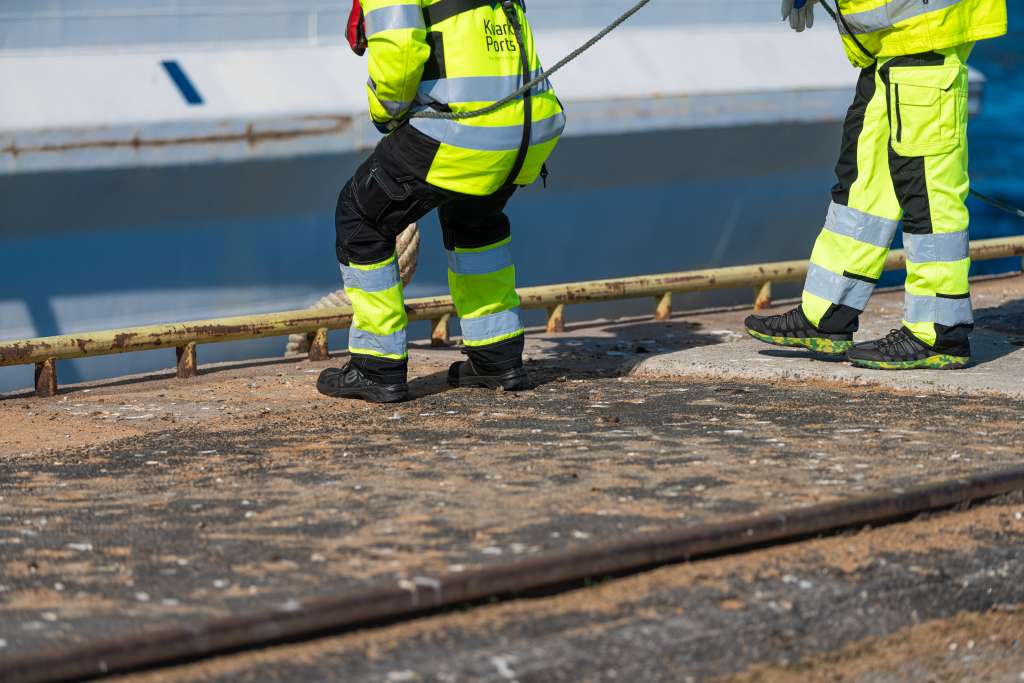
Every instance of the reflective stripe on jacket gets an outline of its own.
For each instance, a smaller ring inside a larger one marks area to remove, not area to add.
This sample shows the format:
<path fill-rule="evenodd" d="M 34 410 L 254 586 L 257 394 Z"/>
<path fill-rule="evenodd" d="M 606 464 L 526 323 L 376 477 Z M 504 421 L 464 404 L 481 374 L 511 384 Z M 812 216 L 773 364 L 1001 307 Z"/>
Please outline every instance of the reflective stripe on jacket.
<path fill-rule="evenodd" d="M 838 0 L 844 22 L 840 28 L 846 53 L 853 64 L 860 67 L 870 66 L 876 58 L 915 54 L 952 47 L 1005 34 L 1007 29 L 1007 14 L 1005 0 Z M 871 56 L 862 51 L 855 41 L 859 42 Z"/>
<path fill-rule="evenodd" d="M 510 94 L 523 84 L 519 46 L 502 5 L 497 2 L 446 17 L 429 26 L 424 10 L 446 0 L 362 0 L 370 53 L 368 92 L 371 117 L 378 123 L 387 123 L 426 108 L 458 112 L 477 110 Z M 524 98 L 494 112 L 466 120 L 411 119 L 408 124 L 440 144 L 424 180 L 436 186 L 461 193 L 482 196 L 492 194 L 503 186 L 513 168 L 523 136 Z M 565 127 L 565 116 L 549 82 L 545 82 L 531 91 L 532 119 L 530 148 L 515 184 L 525 185 L 534 182 Z M 530 71 L 527 80 L 542 69 L 530 27 L 521 6 L 517 5 Z"/>

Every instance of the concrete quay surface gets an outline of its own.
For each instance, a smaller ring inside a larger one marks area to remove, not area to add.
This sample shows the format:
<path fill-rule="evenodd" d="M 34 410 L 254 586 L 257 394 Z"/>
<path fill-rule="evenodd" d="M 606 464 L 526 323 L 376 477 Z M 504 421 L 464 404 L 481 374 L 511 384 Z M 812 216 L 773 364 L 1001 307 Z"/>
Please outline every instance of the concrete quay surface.
<path fill-rule="evenodd" d="M 3 398 L 0 407 L 0 659 L 151 628 L 278 607 L 286 602 L 489 565 L 616 537 L 854 496 L 1021 464 L 1024 459 L 1024 278 L 977 283 L 979 363 L 966 372 L 869 373 L 745 340 L 740 311 L 679 315 L 664 323 L 636 320 L 573 325 L 562 335 L 531 335 L 527 356 L 538 388 L 522 395 L 446 388 L 444 372 L 460 350 L 418 347 L 412 353 L 414 399 L 402 405 L 380 406 L 322 398 L 313 387 L 318 371 L 342 361 L 275 360 L 206 368 L 198 379 L 138 378 L 67 388 L 57 399 Z M 1017 680 L 1023 671 L 1022 636 L 1024 506 L 1016 499 L 906 525 L 664 569 L 547 598 L 524 600 L 310 644 L 244 654 L 139 677 L 146 680 L 617 680 L 706 680 L 719 676 L 747 680 Z M 868 334 L 898 325 L 900 294 L 882 292 L 864 319 Z"/>
<path fill-rule="evenodd" d="M 1001 395 L 1018 399 L 1024 397 L 1024 289 L 1016 278 L 976 284 L 972 297 L 976 316 L 976 329 L 971 338 L 973 363 L 968 369 L 956 372 L 935 371 L 879 372 L 857 368 L 847 363 L 817 359 L 811 354 L 802 350 L 768 346 L 748 336 L 711 346 L 700 346 L 652 356 L 641 361 L 633 370 L 633 375 L 653 377 L 686 377 L 701 374 L 729 379 L 756 381 L 769 380 L 806 380 L 842 384 L 875 386 L 907 391 L 935 392 L 950 395 Z M 881 337 L 900 324 L 903 303 L 901 294 L 889 292 L 875 296 L 861 322 L 861 328 L 854 341 L 865 341 Z"/>

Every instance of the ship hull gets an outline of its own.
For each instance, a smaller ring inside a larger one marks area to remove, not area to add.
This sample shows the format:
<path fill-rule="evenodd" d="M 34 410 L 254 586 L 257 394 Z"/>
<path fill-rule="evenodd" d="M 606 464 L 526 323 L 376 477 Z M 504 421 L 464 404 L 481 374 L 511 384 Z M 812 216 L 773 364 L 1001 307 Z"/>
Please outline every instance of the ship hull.
<path fill-rule="evenodd" d="M 226 163 L 13 174 L 0 176 L 2 288 L 0 292 L 0 337 L 10 339 L 305 307 L 340 284 L 334 253 L 333 211 L 338 191 L 367 152 L 352 152 Z M 823 216 L 841 127 L 835 121 L 573 136 L 563 140 L 550 162 L 551 176 L 546 190 L 539 184 L 519 191 L 510 206 L 519 284 L 524 286 L 806 257 Z M 61 362 L 62 384 L 172 367 L 173 350 Z M 422 220 L 423 240 L 419 269 L 407 297 L 446 293 L 446 262 L 435 215 Z M 281 354 L 285 341 L 272 339 L 202 347 L 202 363 Z M 651 310 L 652 302 L 634 301 L 582 306 L 569 312 L 570 319 L 629 315 Z M 733 291 L 679 296 L 677 308 L 750 301 L 751 291 Z M 0 392 L 31 386 L 31 368 L 4 368 L 0 370 Z M 412 325 L 412 339 L 429 335 L 425 322 Z M 332 347 L 344 348 L 345 334 L 332 334 Z M 543 312 L 529 312 L 527 323 L 541 324 Z"/>

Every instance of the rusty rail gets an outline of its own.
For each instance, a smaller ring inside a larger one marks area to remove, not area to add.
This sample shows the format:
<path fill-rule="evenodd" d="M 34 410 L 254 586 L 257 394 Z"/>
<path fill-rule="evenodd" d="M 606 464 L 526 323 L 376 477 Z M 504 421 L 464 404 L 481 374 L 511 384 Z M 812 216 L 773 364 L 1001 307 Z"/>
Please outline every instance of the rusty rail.
<path fill-rule="evenodd" d="M 0 342 L 0 366 L 36 364 L 36 392 L 38 396 L 53 396 L 57 391 L 57 361 L 94 356 L 168 348 L 177 348 L 177 377 L 185 379 L 198 373 L 196 345 L 302 333 L 310 336 L 310 359 L 323 360 L 329 356 L 326 334 L 330 330 L 348 328 L 353 313 L 347 306 L 333 309 L 303 310 L 84 333 L 23 340 Z M 519 292 L 523 309 L 548 309 L 548 332 L 560 332 L 565 330 L 565 306 L 572 304 L 649 297 L 655 300 L 655 318 L 662 321 L 672 314 L 672 294 L 742 287 L 754 287 L 756 308 L 770 306 L 772 283 L 800 281 L 806 276 L 809 263 L 806 259 L 750 265 L 521 288 Z M 407 305 L 409 320 L 433 320 L 432 344 L 448 344 L 448 322 L 455 310 L 450 296 L 408 300 Z M 971 259 L 984 260 L 1024 255 L 1024 236 L 975 241 L 971 245 Z M 904 251 L 892 251 L 886 261 L 886 271 L 905 267 L 906 257 Z"/>
<path fill-rule="evenodd" d="M 471 572 L 415 577 L 390 585 L 305 601 L 295 601 L 274 610 L 134 634 L 115 640 L 65 648 L 0 662 L 0 680 L 9 683 L 57 683 L 193 661 L 223 653 L 253 649 L 386 622 L 408 620 L 435 610 L 538 591 L 576 588 L 585 579 L 636 573 L 661 565 L 747 551 L 767 545 L 779 545 L 869 525 L 876 526 L 935 511 L 1024 490 L 1024 468 L 1014 468 L 875 495 L 676 529 L 654 534 L 638 534 L 602 544 L 595 543 L 534 558 L 484 568 Z"/>

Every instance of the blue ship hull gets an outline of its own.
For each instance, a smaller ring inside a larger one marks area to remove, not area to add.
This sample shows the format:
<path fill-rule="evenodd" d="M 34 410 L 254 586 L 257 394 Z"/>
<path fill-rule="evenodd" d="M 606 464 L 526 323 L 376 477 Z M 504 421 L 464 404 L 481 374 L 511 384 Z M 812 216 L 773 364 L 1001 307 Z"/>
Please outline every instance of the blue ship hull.
<path fill-rule="evenodd" d="M 144 324 L 305 307 L 341 284 L 333 249 L 333 210 L 339 190 L 364 155 L 350 154 L 230 164 L 1 176 L 0 189 L 5 241 L 0 256 L 0 337 L 11 339 Z M 532 285 L 806 257 L 826 206 L 832 154 L 839 128 L 835 123 L 773 127 L 758 126 L 565 139 L 552 159 L 549 187 L 534 186 L 520 191 L 510 205 L 519 284 Z M 172 367 L 172 350 L 61 363 L 62 384 Z M 407 297 L 446 294 L 446 264 L 435 215 L 420 221 L 423 241 L 419 268 Z M 283 338 L 202 347 L 202 363 L 283 353 Z M 652 302 L 621 302 L 572 308 L 570 317 L 614 316 L 651 310 Z M 750 291 L 680 297 L 680 306 L 749 301 Z M 0 392 L 31 385 L 31 368 L 0 368 Z M 413 325 L 413 338 L 428 336 L 427 325 Z M 344 348 L 345 334 L 332 335 L 332 347 Z M 807 152 L 794 158 L 791 151 L 802 143 Z M 530 323 L 542 323 L 542 312 L 533 312 Z"/>

